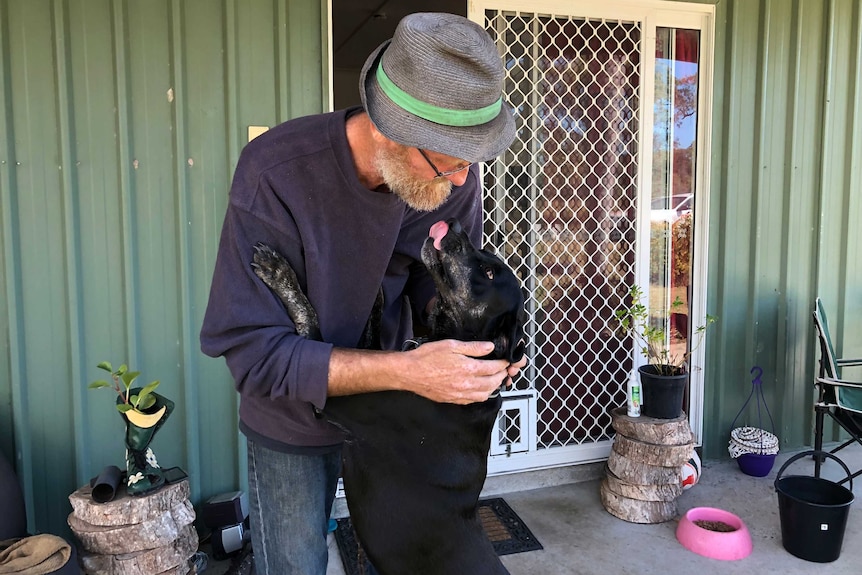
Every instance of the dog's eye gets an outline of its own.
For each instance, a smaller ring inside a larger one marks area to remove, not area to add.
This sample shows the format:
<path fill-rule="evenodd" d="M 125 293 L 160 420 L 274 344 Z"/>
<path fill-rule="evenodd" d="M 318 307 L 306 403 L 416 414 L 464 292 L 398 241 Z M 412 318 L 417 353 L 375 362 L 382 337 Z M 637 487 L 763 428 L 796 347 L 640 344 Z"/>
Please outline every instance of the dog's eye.
<path fill-rule="evenodd" d="M 483 266 L 483 271 L 490 281 L 494 279 L 494 271 L 491 267 L 487 266 Z"/>

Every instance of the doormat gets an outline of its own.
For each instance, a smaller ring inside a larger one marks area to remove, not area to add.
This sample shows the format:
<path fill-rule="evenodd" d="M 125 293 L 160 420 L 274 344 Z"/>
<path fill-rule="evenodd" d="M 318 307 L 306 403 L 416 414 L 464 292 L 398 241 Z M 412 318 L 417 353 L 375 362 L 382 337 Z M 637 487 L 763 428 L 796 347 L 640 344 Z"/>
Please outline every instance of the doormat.
<path fill-rule="evenodd" d="M 477 513 L 484 529 L 496 552 L 500 556 L 543 549 L 543 547 L 520 518 L 502 498 L 479 500 Z M 369 563 L 367 557 L 358 542 L 349 517 L 337 520 L 337 527 L 335 531 L 335 537 L 346 575 L 376 575 L 376 572 Z"/>

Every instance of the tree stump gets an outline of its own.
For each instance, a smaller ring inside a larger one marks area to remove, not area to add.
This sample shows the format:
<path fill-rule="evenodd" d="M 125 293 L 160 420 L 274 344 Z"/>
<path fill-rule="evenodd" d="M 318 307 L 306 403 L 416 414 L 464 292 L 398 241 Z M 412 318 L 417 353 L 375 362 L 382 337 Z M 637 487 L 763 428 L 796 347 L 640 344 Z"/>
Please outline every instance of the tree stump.
<path fill-rule="evenodd" d="M 89 485 L 83 486 L 70 495 L 69 499 L 73 509 L 73 514 L 79 519 L 92 525 L 110 526 L 115 525 L 130 525 L 139 523 L 158 516 L 174 507 L 178 502 L 187 501 L 190 495 L 190 487 L 188 481 L 184 480 L 176 483 L 168 484 L 153 493 L 140 497 L 130 497 L 121 486 L 116 496 L 112 501 L 100 504 L 93 501 L 91 496 L 92 490 Z"/>
<path fill-rule="evenodd" d="M 607 463 L 609 471 L 628 483 L 639 485 L 654 485 L 675 484 L 680 482 L 680 468 L 656 466 L 638 462 L 620 455 L 616 451 L 612 450 Z"/>
<path fill-rule="evenodd" d="M 658 419 L 645 416 L 635 417 L 629 417 L 622 406 L 611 411 L 613 428 L 617 433 L 633 439 L 647 443 L 663 445 L 678 445 L 691 443 L 693 438 L 688 421 L 684 414 L 675 419 Z"/>
<path fill-rule="evenodd" d="M 670 520 L 677 515 L 677 499 L 682 492 L 681 475 L 682 466 L 690 459 L 693 448 L 693 437 L 685 415 L 672 420 L 657 419 L 643 416 L 635 418 L 629 417 L 624 407 L 611 410 L 613 428 L 617 432 L 607 464 L 606 476 L 601 485 L 601 500 L 607 511 L 618 518 L 635 523 L 658 523 Z"/>
<path fill-rule="evenodd" d="M 693 444 L 689 443 L 681 445 L 662 445 L 642 442 L 617 433 L 613 445 L 613 450 L 627 458 L 637 462 L 660 467 L 681 467 L 691 456 Z"/>
<path fill-rule="evenodd" d="M 90 486 L 83 486 L 68 497 L 74 511 L 68 516 L 68 524 L 79 541 L 82 549 L 79 558 L 82 569 L 88 575 L 186 575 L 192 571 L 190 559 L 198 548 L 198 536 L 193 524 L 195 517 L 194 509 L 188 498 L 190 491 L 188 480 L 167 485 L 152 493 L 142 496 L 130 497 L 122 489 L 114 500 L 99 504 L 92 500 Z"/>
<path fill-rule="evenodd" d="M 115 575 L 185 575 L 190 572 L 189 558 L 194 554 L 198 546 L 198 539 L 196 531 L 193 525 L 185 526 L 176 539 L 163 547 L 125 554 L 93 554 L 85 552 L 81 554 L 82 566 L 86 574 Z"/>
<path fill-rule="evenodd" d="M 682 494 L 682 487 L 680 483 L 650 484 L 637 484 L 624 481 L 614 474 L 610 469 L 606 469 L 606 475 L 605 479 L 607 489 L 614 493 L 627 498 L 643 501 L 674 501 Z"/>
<path fill-rule="evenodd" d="M 625 497 L 612 492 L 608 488 L 607 480 L 603 480 L 601 486 L 601 500 L 606 510 L 613 515 L 628 522 L 647 524 L 659 523 L 667 521 L 675 517 L 678 512 L 676 500 L 668 501 L 646 501 Z"/>

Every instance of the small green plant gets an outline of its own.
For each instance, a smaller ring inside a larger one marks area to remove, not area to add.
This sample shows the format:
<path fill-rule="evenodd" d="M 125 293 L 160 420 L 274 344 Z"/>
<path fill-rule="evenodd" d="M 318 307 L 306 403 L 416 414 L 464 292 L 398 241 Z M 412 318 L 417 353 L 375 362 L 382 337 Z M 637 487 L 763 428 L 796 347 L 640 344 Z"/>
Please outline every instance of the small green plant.
<path fill-rule="evenodd" d="M 98 368 L 110 373 L 113 383 L 103 380 L 95 380 L 88 385 L 88 389 L 113 388 L 123 401 L 116 406 L 120 414 L 132 410 L 142 412 L 156 404 L 156 398 L 151 393 L 161 384 L 158 380 L 150 383 L 144 387 L 136 394 L 131 394 L 132 384 L 141 373 L 136 371 L 129 371 L 127 365 L 123 364 L 115 371 L 110 362 L 104 361 L 97 365 Z"/>
<path fill-rule="evenodd" d="M 705 323 L 695 328 L 693 336 L 694 344 L 683 353 L 673 353 L 666 342 L 666 334 L 664 329 L 650 325 L 647 308 L 641 301 L 644 295 L 643 290 L 637 285 L 631 287 L 629 294 L 631 301 L 630 306 L 616 310 L 615 315 L 620 324 L 622 330 L 632 335 L 636 345 L 641 346 L 641 352 L 647 359 L 648 363 L 654 367 L 659 375 L 674 375 L 686 372 L 691 354 L 698 348 L 702 341 L 708 327 L 717 321 L 717 316 L 707 314 Z M 677 297 L 671 304 L 671 312 L 678 309 L 685 304 Z"/>

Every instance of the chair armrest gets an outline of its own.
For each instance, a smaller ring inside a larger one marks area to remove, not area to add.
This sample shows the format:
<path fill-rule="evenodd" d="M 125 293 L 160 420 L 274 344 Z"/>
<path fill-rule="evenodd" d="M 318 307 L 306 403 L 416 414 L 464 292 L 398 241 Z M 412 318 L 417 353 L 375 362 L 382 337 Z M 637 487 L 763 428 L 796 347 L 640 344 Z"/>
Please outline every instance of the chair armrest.
<path fill-rule="evenodd" d="M 838 367 L 849 366 L 862 366 L 862 359 L 845 359 L 836 359 L 836 363 Z"/>
<path fill-rule="evenodd" d="M 838 379 L 825 377 L 815 377 L 817 383 L 823 383 L 829 385 L 852 388 L 862 389 L 862 382 L 851 381 L 847 380 Z"/>

